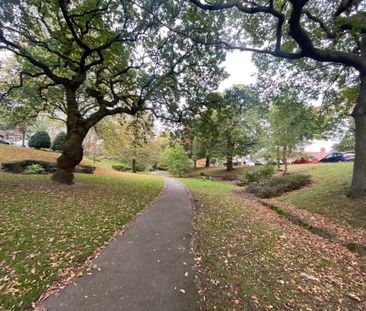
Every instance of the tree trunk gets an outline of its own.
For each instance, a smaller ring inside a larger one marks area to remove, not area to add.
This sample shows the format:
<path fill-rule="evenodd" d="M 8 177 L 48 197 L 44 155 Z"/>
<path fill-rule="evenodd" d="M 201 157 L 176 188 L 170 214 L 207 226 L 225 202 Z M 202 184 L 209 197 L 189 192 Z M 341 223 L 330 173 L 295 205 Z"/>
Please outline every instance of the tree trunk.
<path fill-rule="evenodd" d="M 25 129 L 21 131 L 22 135 L 22 147 L 25 147 L 25 140 L 26 130 Z"/>
<path fill-rule="evenodd" d="M 360 77 L 361 81 L 359 95 L 357 104 L 354 109 L 352 115 L 355 121 L 355 136 L 356 140 L 355 151 L 355 159 L 353 169 L 353 173 L 351 186 L 349 190 L 348 195 L 353 198 L 357 198 L 366 196 L 366 74 Z"/>
<path fill-rule="evenodd" d="M 63 150 L 61 156 L 57 160 L 57 170 L 51 179 L 55 182 L 63 184 L 73 184 L 74 176 L 73 172 L 74 172 L 76 166 L 82 161 L 83 155 L 83 149 L 82 144 L 87 132 L 81 127 L 77 127 L 70 130 L 68 129 L 65 139 Z"/>
<path fill-rule="evenodd" d="M 233 169 L 233 159 L 232 155 L 227 155 L 227 171 L 232 171 Z"/>
<path fill-rule="evenodd" d="M 135 173 L 136 173 L 136 160 L 134 157 L 132 160 L 132 172 Z"/>
<path fill-rule="evenodd" d="M 205 167 L 209 167 L 210 165 L 210 157 L 208 156 L 206 156 L 206 160 Z"/>
<path fill-rule="evenodd" d="M 284 145 L 283 148 L 283 155 L 284 169 L 284 173 L 283 173 L 285 176 L 288 172 L 287 153 L 288 155 L 287 146 L 288 145 Z"/>
<path fill-rule="evenodd" d="M 197 167 L 197 160 L 193 160 L 193 168 L 196 169 Z"/>
<path fill-rule="evenodd" d="M 280 147 L 278 146 L 276 151 L 277 153 L 277 168 L 280 169 Z"/>

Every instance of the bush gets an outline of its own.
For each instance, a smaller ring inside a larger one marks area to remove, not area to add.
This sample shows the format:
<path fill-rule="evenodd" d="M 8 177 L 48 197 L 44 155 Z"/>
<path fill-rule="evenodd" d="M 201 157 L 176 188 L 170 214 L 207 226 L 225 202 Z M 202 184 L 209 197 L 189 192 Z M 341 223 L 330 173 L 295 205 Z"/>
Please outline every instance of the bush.
<path fill-rule="evenodd" d="M 255 184 L 249 185 L 246 189 L 246 191 L 255 195 L 262 198 L 269 198 L 281 195 L 286 192 L 296 190 L 311 183 L 310 175 L 298 174 L 294 174 L 290 175 L 278 176 L 267 181 Z"/>
<path fill-rule="evenodd" d="M 138 162 L 138 164 L 137 162 L 135 168 L 137 172 L 142 172 L 146 170 L 146 165 L 143 163 Z"/>
<path fill-rule="evenodd" d="M 51 148 L 52 150 L 57 151 L 63 151 L 64 142 L 65 140 L 66 134 L 65 132 L 61 132 L 59 133 L 58 133 L 53 141 Z"/>
<path fill-rule="evenodd" d="M 275 173 L 275 166 L 271 164 L 267 164 L 260 168 L 260 173 L 262 177 L 262 179 L 269 179 L 273 177 Z"/>
<path fill-rule="evenodd" d="M 96 167 L 89 165 L 78 165 L 77 167 L 76 165 L 74 172 L 76 173 L 93 174 L 95 170 Z"/>
<path fill-rule="evenodd" d="M 29 146 L 30 147 L 38 149 L 45 148 L 50 148 L 51 144 L 51 142 L 50 137 L 46 131 L 38 131 L 40 132 L 36 132 L 30 139 L 28 144 Z"/>
<path fill-rule="evenodd" d="M 245 185 L 247 185 L 251 183 L 258 182 L 260 181 L 261 177 L 260 171 L 259 170 L 257 171 L 250 171 L 246 172 L 243 178 L 242 183 Z"/>
<path fill-rule="evenodd" d="M 45 172 L 45 171 L 44 167 L 39 164 L 32 164 L 28 165 L 24 171 L 24 173 L 29 174 L 40 174 Z"/>
<path fill-rule="evenodd" d="M 257 183 L 261 181 L 267 180 L 271 178 L 272 178 L 275 173 L 275 168 L 276 167 L 271 164 L 266 164 L 266 165 L 255 171 L 250 171 L 246 172 L 242 180 L 243 185 L 247 185 L 251 183 Z"/>
<path fill-rule="evenodd" d="M 53 173 L 56 171 L 57 167 L 56 163 L 46 162 L 47 161 L 29 160 L 23 160 L 19 161 L 5 162 L 1 163 L 2 171 L 12 173 L 24 173 L 30 165 L 31 166 L 36 165 L 43 168 L 42 169 L 47 173 Z"/>
<path fill-rule="evenodd" d="M 132 168 L 126 165 L 113 165 L 112 168 L 116 170 L 124 172 L 126 171 L 130 171 L 131 169 Z"/>
<path fill-rule="evenodd" d="M 168 171 L 172 174 L 176 176 L 182 177 L 182 175 L 187 173 L 190 171 L 191 167 L 191 163 L 189 159 L 184 150 L 183 146 L 179 144 L 176 144 L 172 147 L 167 147 L 164 151 L 164 159 L 168 166 Z"/>

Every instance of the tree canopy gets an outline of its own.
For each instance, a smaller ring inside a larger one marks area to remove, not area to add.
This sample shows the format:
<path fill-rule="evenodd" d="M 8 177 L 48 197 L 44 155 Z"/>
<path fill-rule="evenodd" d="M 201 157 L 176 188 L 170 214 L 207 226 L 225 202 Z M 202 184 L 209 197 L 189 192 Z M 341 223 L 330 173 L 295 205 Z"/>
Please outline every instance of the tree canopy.
<path fill-rule="evenodd" d="M 192 44 L 190 40 L 170 30 L 166 25 L 180 23 L 181 27 L 198 25 L 200 21 L 192 15 L 192 8 L 173 1 L 156 2 L 152 1 L 137 1 L 83 0 L 72 2 L 66 0 L 50 1 L 33 0 L 25 2 L 14 1 L 0 2 L 0 48 L 12 52 L 16 57 L 16 66 L 10 74 L 14 77 L 14 70 L 19 74 L 16 83 L 4 74 L 0 85 L 2 102 L 11 110 L 14 106 L 25 105 L 29 106 L 29 99 L 32 99 L 32 108 L 37 111 L 47 111 L 55 117 L 66 120 L 67 132 L 63 154 L 58 160 L 58 170 L 54 176 L 55 181 L 69 183 L 73 180 L 72 171 L 82 158 L 82 142 L 88 131 L 92 127 L 106 116 L 121 113 L 134 115 L 141 111 L 147 111 L 162 118 L 178 120 L 191 102 L 184 99 L 188 97 L 198 100 L 208 91 L 216 88 L 222 70 L 217 66 L 223 59 L 223 53 L 218 50 L 213 50 L 202 44 Z"/>
<path fill-rule="evenodd" d="M 352 115 L 355 119 L 356 137 L 356 155 L 353 173 L 352 183 L 349 193 L 351 197 L 366 196 L 366 190 L 366 123 L 366 3 L 362 1 L 326 0 L 289 0 L 269 1 L 265 0 L 251 1 L 222 1 L 190 0 L 190 2 L 205 12 L 216 12 L 225 30 L 203 39 L 192 32 L 188 34 L 191 40 L 226 49 L 234 49 L 253 52 L 266 62 L 272 61 L 271 57 L 277 57 L 289 61 L 297 66 L 298 70 L 288 71 L 284 78 L 291 83 L 301 82 L 303 86 L 305 81 L 298 76 L 305 78 L 306 73 L 317 76 L 320 85 L 322 77 L 341 88 L 358 85 L 358 92 L 357 103 L 353 106 Z M 333 93 L 339 91 L 339 87 L 333 87 Z M 318 88 L 314 83 L 309 89 Z M 212 33 L 209 29 L 201 30 Z M 274 68 L 281 68 L 280 64 Z"/>

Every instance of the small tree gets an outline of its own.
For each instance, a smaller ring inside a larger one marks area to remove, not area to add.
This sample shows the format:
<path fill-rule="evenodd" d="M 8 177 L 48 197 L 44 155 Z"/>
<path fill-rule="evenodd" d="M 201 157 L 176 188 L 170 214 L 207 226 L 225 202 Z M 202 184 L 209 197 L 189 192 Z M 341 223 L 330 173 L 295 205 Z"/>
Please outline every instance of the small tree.
<path fill-rule="evenodd" d="M 52 144 L 51 149 L 55 151 L 62 151 L 63 149 L 65 139 L 66 135 L 66 133 L 65 132 L 61 132 L 57 134 Z"/>
<path fill-rule="evenodd" d="M 37 132 L 32 136 L 31 137 L 28 144 L 29 146 L 30 147 L 38 149 L 45 148 L 50 148 L 51 144 L 51 142 L 49 134 L 45 131 L 41 131 Z"/>
<path fill-rule="evenodd" d="M 172 174 L 176 176 L 182 177 L 182 175 L 190 171 L 190 161 L 184 150 L 183 146 L 179 144 L 175 144 L 175 145 L 171 147 L 167 147 L 164 152 L 164 157 L 166 162 L 168 166 L 168 171 Z"/>

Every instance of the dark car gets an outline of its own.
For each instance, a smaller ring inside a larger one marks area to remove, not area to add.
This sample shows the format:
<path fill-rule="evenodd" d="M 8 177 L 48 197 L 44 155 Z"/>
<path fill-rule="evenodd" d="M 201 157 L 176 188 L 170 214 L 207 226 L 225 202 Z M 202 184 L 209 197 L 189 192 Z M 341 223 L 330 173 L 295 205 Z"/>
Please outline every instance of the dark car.
<path fill-rule="evenodd" d="M 320 162 L 324 163 L 325 162 L 338 162 L 353 161 L 355 158 L 355 154 L 352 152 L 334 152 L 329 154 L 320 160 Z"/>
<path fill-rule="evenodd" d="M 0 138 L 0 144 L 4 144 L 9 145 L 10 143 Z"/>

